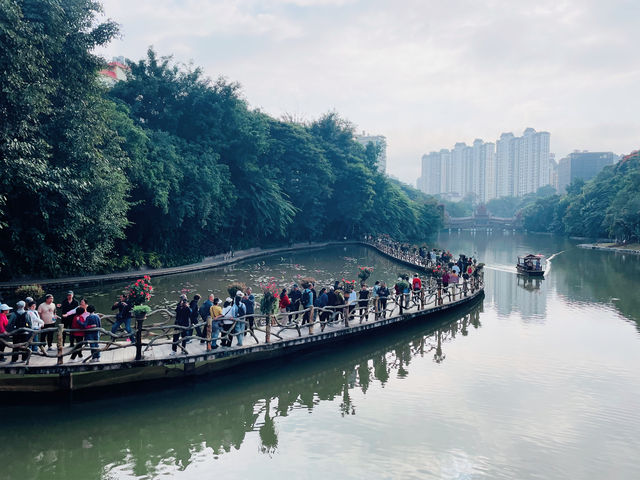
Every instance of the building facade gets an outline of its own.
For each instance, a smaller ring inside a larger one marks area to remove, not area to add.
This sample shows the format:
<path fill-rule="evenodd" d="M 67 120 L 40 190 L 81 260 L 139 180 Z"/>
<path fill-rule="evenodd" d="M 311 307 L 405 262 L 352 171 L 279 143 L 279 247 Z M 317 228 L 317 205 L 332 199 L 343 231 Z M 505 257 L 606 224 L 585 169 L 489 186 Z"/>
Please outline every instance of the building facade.
<path fill-rule="evenodd" d="M 377 166 L 378 170 L 382 173 L 386 173 L 386 165 L 387 161 L 386 150 L 387 145 L 386 141 L 386 137 L 381 135 L 370 135 L 363 131 L 361 135 L 355 135 L 354 138 L 356 141 L 365 147 L 371 142 L 378 150 Z"/>
<path fill-rule="evenodd" d="M 619 158 L 612 152 L 602 152 L 574 151 L 560 161 L 558 165 L 558 191 L 562 193 L 566 192 L 566 187 L 575 180 L 580 179 L 587 181 L 593 178 L 606 166 L 614 164 Z"/>
<path fill-rule="evenodd" d="M 445 149 L 438 152 L 432 152 L 422 156 L 422 174 L 417 184 L 425 193 L 461 197 L 472 193 L 481 202 L 486 202 L 494 198 L 509 196 L 522 196 L 535 191 L 545 185 L 549 185 L 552 178 L 552 166 L 550 150 L 550 134 L 546 132 L 537 132 L 531 128 L 527 128 L 521 137 L 516 137 L 511 133 L 503 133 L 494 145 L 477 138 L 471 147 L 462 142 L 456 143 L 451 151 Z"/>

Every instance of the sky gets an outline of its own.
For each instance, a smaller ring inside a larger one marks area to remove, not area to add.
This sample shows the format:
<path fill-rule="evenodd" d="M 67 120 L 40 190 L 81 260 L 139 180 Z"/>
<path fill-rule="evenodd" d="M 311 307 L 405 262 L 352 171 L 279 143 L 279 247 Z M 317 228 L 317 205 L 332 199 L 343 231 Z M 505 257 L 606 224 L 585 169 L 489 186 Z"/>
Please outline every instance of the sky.
<path fill-rule="evenodd" d="M 640 22 L 640 0 L 486 0 L 482 2 L 467 0 L 268 0 L 103 0 L 104 16 L 120 24 L 121 37 L 96 52 L 108 59 L 116 55 L 139 61 L 151 45 L 160 56 L 173 55 L 176 62 L 201 66 L 207 76 L 239 82 L 248 105 L 278 118 L 286 115 L 309 122 L 332 110 L 353 124 L 358 132 L 384 135 L 387 140 L 387 172 L 413 185 L 420 174 L 420 159 L 423 154 L 479 138 L 494 142 L 503 131 L 520 135 L 527 126 L 551 133 L 551 150 L 558 160 L 573 150 L 612 151 L 619 155 L 640 148 L 640 55 L 638 29 Z"/>

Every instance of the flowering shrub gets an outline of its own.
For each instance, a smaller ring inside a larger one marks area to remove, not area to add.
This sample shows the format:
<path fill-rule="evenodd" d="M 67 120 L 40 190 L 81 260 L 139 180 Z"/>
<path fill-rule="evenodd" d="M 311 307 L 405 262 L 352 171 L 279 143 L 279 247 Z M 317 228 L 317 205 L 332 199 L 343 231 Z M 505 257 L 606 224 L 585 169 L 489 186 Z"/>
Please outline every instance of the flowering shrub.
<path fill-rule="evenodd" d="M 279 298 L 279 289 L 276 285 L 274 276 L 273 278 L 272 276 L 268 283 L 259 285 L 262 290 L 263 295 L 260 301 L 260 310 L 263 315 L 270 315 L 275 313 Z"/>
<path fill-rule="evenodd" d="M 342 282 L 342 289 L 346 295 L 350 294 L 351 292 L 352 291 L 356 289 L 356 281 L 354 280 L 348 281 L 350 280 L 345 280 L 343 277 Z"/>
<path fill-rule="evenodd" d="M 45 293 L 42 287 L 36 283 L 32 285 L 25 285 L 21 286 L 16 289 L 15 293 L 18 298 L 22 300 L 26 298 L 26 297 L 30 297 L 37 301 L 40 298 L 44 297 Z"/>
<path fill-rule="evenodd" d="M 359 268 L 358 278 L 360 278 L 361 282 L 364 283 L 371 275 L 373 271 L 373 267 L 361 266 Z"/>
<path fill-rule="evenodd" d="M 146 275 L 142 278 L 137 280 L 125 289 L 124 293 L 134 304 L 139 305 L 146 301 L 150 300 L 153 290 L 153 286 L 151 285 L 151 281 L 150 276 Z"/>

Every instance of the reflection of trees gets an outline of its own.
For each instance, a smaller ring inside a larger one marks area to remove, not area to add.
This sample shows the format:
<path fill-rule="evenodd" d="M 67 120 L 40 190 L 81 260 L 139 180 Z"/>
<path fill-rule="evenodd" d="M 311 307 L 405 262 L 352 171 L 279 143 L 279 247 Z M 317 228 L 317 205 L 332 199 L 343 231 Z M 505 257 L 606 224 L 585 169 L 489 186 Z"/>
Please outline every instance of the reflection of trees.
<path fill-rule="evenodd" d="M 240 377 L 235 373 L 224 376 L 208 376 L 183 384 L 180 389 L 134 395 L 128 398 L 92 400 L 71 405 L 66 411 L 57 406 L 25 410 L 24 406 L 6 408 L 3 428 L 7 431 L 19 431 L 20 425 L 39 425 L 38 435 L 25 435 L 3 445 L 3 453 L 14 460 L 2 467 L 9 478 L 93 478 L 111 474 L 121 468 L 139 477 L 153 477 L 172 468 L 184 469 L 198 457 L 223 454 L 240 448 L 248 435 L 257 434 L 261 452 L 272 456 L 278 449 L 278 417 L 285 417 L 298 408 L 310 410 L 322 401 L 336 401 L 340 415 L 355 415 L 357 411 L 352 392 L 357 388 L 365 395 L 375 381 L 385 385 L 393 374 L 401 379 L 409 375 L 411 362 L 417 357 L 434 355 L 444 361 L 446 345 L 459 333 L 479 326 L 480 305 L 460 317 L 451 317 L 428 329 L 418 325 L 363 341 L 358 347 L 333 349 L 292 362 L 288 359 Z"/>

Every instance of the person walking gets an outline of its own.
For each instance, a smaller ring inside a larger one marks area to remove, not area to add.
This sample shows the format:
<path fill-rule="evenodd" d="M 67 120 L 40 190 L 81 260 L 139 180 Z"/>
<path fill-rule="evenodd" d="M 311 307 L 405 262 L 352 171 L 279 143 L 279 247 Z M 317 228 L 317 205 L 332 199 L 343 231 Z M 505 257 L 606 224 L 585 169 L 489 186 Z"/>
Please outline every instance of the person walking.
<path fill-rule="evenodd" d="M 191 312 L 188 305 L 186 295 L 182 295 L 180 300 L 175 310 L 176 314 L 175 318 L 174 325 L 181 327 L 190 327 L 190 316 Z M 170 355 L 175 356 L 177 353 L 178 343 L 181 337 L 183 338 L 182 343 L 182 354 L 187 354 L 185 349 L 187 342 L 184 338 L 188 336 L 188 328 L 177 328 L 174 332 L 172 343 L 172 351 Z"/>
<path fill-rule="evenodd" d="M 75 314 L 72 319 L 71 324 L 71 329 L 77 331 L 70 332 L 70 346 L 73 347 L 72 350 L 70 361 L 75 361 L 76 357 L 80 359 L 83 357 L 82 350 L 84 343 L 84 336 L 85 320 L 90 314 L 83 309 L 85 308 L 80 306 L 75 309 Z"/>
<path fill-rule="evenodd" d="M 193 298 L 189 304 L 190 314 L 190 325 L 192 328 L 188 330 L 188 335 L 190 338 L 193 334 L 193 327 L 195 326 L 196 333 L 198 337 L 202 337 L 202 332 L 200 326 L 197 326 L 198 322 L 199 312 L 199 307 L 198 303 L 201 298 L 200 294 L 195 294 Z M 191 341 L 190 339 L 186 342 L 188 343 Z"/>
<path fill-rule="evenodd" d="M 221 315 L 222 315 L 222 329 L 223 331 L 221 341 L 221 346 L 231 347 L 232 342 L 231 330 L 234 322 L 233 319 L 232 309 L 233 307 L 233 298 L 227 297 L 224 302 Z"/>
<path fill-rule="evenodd" d="M 287 292 L 286 288 L 283 288 L 280 295 L 279 304 L 279 310 L 281 314 L 285 314 L 288 310 L 291 304 L 291 302 L 287 294 Z"/>
<path fill-rule="evenodd" d="M 386 312 L 388 299 L 390 295 L 390 291 L 387 287 L 385 282 L 381 282 L 380 287 L 378 291 L 380 305 L 383 319 L 386 317 Z"/>
<path fill-rule="evenodd" d="M 233 329 L 233 332 L 236 337 L 238 347 L 243 345 L 244 332 L 246 327 L 246 318 L 242 318 L 246 316 L 246 310 L 245 306 L 243 302 L 244 293 L 241 291 L 237 291 L 235 298 L 234 303 L 232 310 L 232 315 L 235 322 L 235 325 Z"/>
<path fill-rule="evenodd" d="M 246 290 L 246 293 L 242 299 L 242 301 L 245 307 L 246 315 L 246 320 L 248 323 L 249 330 L 254 331 L 254 323 L 255 303 L 255 297 L 252 293 L 252 290 L 249 286 Z M 245 332 L 244 335 L 248 335 L 248 332 Z"/>
<path fill-rule="evenodd" d="M 71 328 L 71 324 L 73 316 L 67 313 L 79 306 L 79 302 L 74 298 L 74 292 L 71 290 L 69 290 L 65 299 L 60 303 L 55 306 L 60 309 L 62 322 L 65 329 Z M 64 331 L 63 336 L 63 346 L 66 342 L 68 333 Z"/>
<path fill-rule="evenodd" d="M 359 305 L 359 310 L 360 322 L 362 322 L 364 316 L 364 321 L 368 321 L 369 311 L 369 297 L 371 292 L 367 288 L 366 284 L 363 283 L 359 292 L 358 291 Z"/>
<path fill-rule="evenodd" d="M 7 334 L 8 330 L 9 321 L 7 315 L 11 309 L 7 304 L 1 304 L 0 307 L 0 362 L 4 362 L 5 358 L 3 353 L 6 347 L 6 343 L 9 338 Z"/>
<path fill-rule="evenodd" d="M 26 361 L 29 355 L 29 349 L 26 345 L 32 334 L 24 330 L 32 328 L 29 316 L 25 308 L 25 301 L 19 301 L 16 305 L 16 311 L 13 313 L 9 322 L 9 331 L 13 332 L 12 341 L 13 345 L 11 363 L 14 363 L 18 361 L 18 356 L 20 355 L 22 361 Z"/>
<path fill-rule="evenodd" d="M 112 326 L 111 333 L 117 334 L 121 325 L 123 325 L 126 332 L 130 334 L 128 340 L 133 344 L 135 344 L 135 336 L 134 336 L 131 328 L 132 312 L 133 306 L 126 295 L 121 294 L 118 301 L 112 305 L 111 310 L 118 310 L 116 316 L 116 320 Z"/>
<path fill-rule="evenodd" d="M 38 312 L 40 317 L 44 323 L 44 327 L 42 328 L 49 330 L 45 333 L 41 334 L 41 338 L 43 342 L 46 341 L 47 347 L 47 351 L 52 351 L 53 349 L 52 345 L 53 343 L 55 322 L 57 317 L 56 314 L 56 306 L 54 303 L 54 296 L 48 293 L 45 297 L 45 301 L 38 306 Z"/>
<path fill-rule="evenodd" d="M 92 305 L 88 305 L 87 310 L 89 314 L 83 322 L 83 326 L 87 331 L 84 332 L 84 339 L 88 342 L 91 349 L 92 363 L 99 362 L 100 360 L 100 351 L 99 346 L 100 332 L 96 329 L 101 328 L 101 322 L 100 317 L 95 313 L 97 309 Z"/>
<path fill-rule="evenodd" d="M 289 297 L 291 302 L 291 304 L 289 308 L 290 312 L 295 312 L 299 311 L 302 294 L 299 289 L 297 283 L 293 283 L 292 289 L 289 293 Z M 290 316 L 290 322 L 298 319 L 299 314 L 296 314 L 294 319 L 292 313 Z"/>
<path fill-rule="evenodd" d="M 208 298 L 203 303 L 199 310 L 199 314 L 201 319 L 205 324 L 204 328 L 200 332 L 198 328 L 196 329 L 197 335 L 205 338 L 200 341 L 201 344 L 205 343 L 208 333 L 208 318 L 211 317 L 212 319 L 212 330 L 213 328 L 213 321 L 215 317 L 211 313 L 211 307 L 213 306 L 215 298 L 213 294 L 209 294 Z"/>
<path fill-rule="evenodd" d="M 214 297 L 212 306 L 210 308 L 210 315 L 212 320 L 211 325 L 212 330 L 211 335 L 211 349 L 215 349 L 218 348 L 217 342 L 220 329 L 222 328 L 222 320 L 223 316 L 221 303 L 219 298 Z"/>
<path fill-rule="evenodd" d="M 33 330 L 39 331 L 44 325 L 44 323 L 40 317 L 36 309 L 36 302 L 32 300 L 27 304 L 27 311 L 29 315 L 31 324 Z M 38 352 L 39 334 L 36 332 L 34 332 L 33 337 L 31 341 L 31 348 L 32 352 Z"/>

